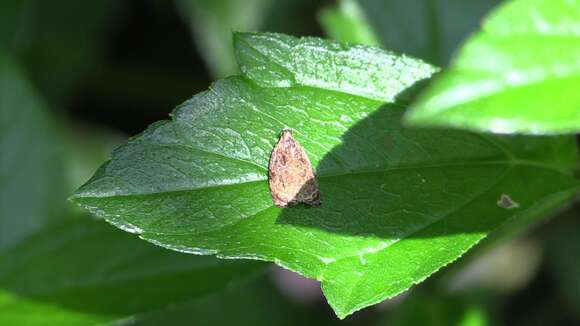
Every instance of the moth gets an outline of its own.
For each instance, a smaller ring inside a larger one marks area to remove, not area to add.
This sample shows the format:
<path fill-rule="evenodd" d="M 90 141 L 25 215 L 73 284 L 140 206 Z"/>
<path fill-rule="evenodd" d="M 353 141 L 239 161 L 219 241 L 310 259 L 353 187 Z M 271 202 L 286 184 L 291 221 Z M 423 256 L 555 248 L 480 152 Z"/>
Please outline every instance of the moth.
<path fill-rule="evenodd" d="M 291 129 L 282 129 L 278 142 L 272 151 L 270 159 L 268 172 L 269 176 L 269 186 L 274 204 L 278 207 L 288 207 L 300 203 L 316 206 L 321 204 L 320 192 L 319 187 L 312 169 L 311 163 L 306 153 L 301 146 L 293 137 Z"/>

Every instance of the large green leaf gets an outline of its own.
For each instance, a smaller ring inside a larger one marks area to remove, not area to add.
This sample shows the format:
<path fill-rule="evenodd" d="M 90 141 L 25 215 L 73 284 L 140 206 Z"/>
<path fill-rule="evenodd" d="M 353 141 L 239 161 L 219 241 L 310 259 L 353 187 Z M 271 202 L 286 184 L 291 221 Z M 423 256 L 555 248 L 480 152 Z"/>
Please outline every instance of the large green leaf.
<path fill-rule="evenodd" d="M 73 219 L 47 228 L 8 251 L 0 254 L 0 325 L 36 324 L 41 325 L 68 325 L 72 324 L 87 325 L 165 307 L 195 298 L 220 288 L 232 281 L 255 270 L 260 265 L 256 263 L 224 262 L 211 257 L 194 257 L 168 251 L 129 236 L 125 233 L 114 229 L 101 221 L 95 221 L 85 217 Z"/>
<path fill-rule="evenodd" d="M 476 34 L 465 44 L 451 68 L 440 77 L 417 102 L 407 118 L 411 123 L 419 125 L 446 126 L 503 133 L 523 133 L 544 134 L 574 132 L 580 132 L 580 33 L 578 27 L 580 23 L 580 1 L 552 0 L 515 0 L 507 3 L 487 18 L 481 31 Z"/>
<path fill-rule="evenodd" d="M 64 178 L 61 140 L 56 133 L 53 123 L 46 113 L 46 106 L 30 85 L 14 62 L 0 51 L 0 245 L 0 249 L 10 246 L 59 217 L 63 212 L 66 194 Z"/>
<path fill-rule="evenodd" d="M 391 101 L 415 82 L 430 75 L 435 69 L 415 59 L 397 57 L 382 50 L 361 46 L 349 46 L 313 38 L 300 39 L 276 34 L 239 34 L 236 39 L 237 55 L 247 79 L 235 77 L 217 82 L 176 109 L 172 120 L 156 123 L 113 153 L 112 160 L 100 168 L 94 177 L 76 192 L 72 200 L 119 227 L 157 244 L 175 250 L 197 254 L 213 254 L 223 258 L 243 258 L 267 260 L 321 282 L 325 295 L 339 317 L 398 294 L 457 258 L 502 223 L 531 211 L 535 203 L 544 202 L 556 207 L 576 195 L 578 185 L 569 171 L 577 161 L 574 138 L 539 138 L 493 137 L 453 131 L 438 131 L 402 128 L 400 122 L 404 109 L 397 104 L 383 105 L 383 101 Z M 307 152 L 315 168 L 322 193 L 322 206 L 281 209 L 273 206 L 267 183 L 268 157 L 283 127 L 290 127 Z M 505 194 L 518 203 L 518 209 L 505 209 L 496 203 Z"/>

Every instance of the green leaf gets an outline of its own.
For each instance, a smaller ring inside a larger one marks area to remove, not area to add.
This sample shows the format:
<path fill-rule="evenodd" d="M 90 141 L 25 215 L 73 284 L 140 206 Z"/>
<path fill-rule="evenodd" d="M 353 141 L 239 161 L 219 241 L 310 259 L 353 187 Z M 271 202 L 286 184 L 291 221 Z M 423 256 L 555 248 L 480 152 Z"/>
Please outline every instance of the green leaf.
<path fill-rule="evenodd" d="M 398 326 L 413 326 L 417 325 L 434 326 L 484 326 L 492 324 L 488 320 L 487 312 L 483 308 L 478 301 L 482 300 L 478 298 L 473 298 L 467 295 L 451 295 L 447 293 L 438 295 L 426 293 L 425 291 L 413 291 L 407 299 L 391 314 L 389 314 L 383 324 Z"/>
<path fill-rule="evenodd" d="M 394 102 L 396 97 L 418 81 L 429 77 L 438 69 L 419 60 L 368 46 L 360 45 L 346 45 L 342 43 L 328 41 L 317 38 L 297 38 L 280 34 L 253 34 L 247 33 L 238 35 L 234 39 L 236 54 L 242 73 L 256 83 L 265 87 L 293 87 L 304 86 L 340 92 L 382 102 Z"/>
<path fill-rule="evenodd" d="M 16 52 L 22 45 L 25 37 L 29 31 L 27 27 L 27 19 L 29 15 L 31 5 L 30 1 L 7 0 L 3 2 L 2 8 L 3 18 L 0 22 L 0 48 L 4 51 L 11 53 Z"/>
<path fill-rule="evenodd" d="M 0 224 L 0 250 L 16 243 L 20 240 L 60 217 L 65 207 L 66 188 L 62 166 L 62 142 L 56 132 L 53 122 L 47 114 L 45 105 L 30 85 L 16 64 L 5 53 L 0 52 L 0 154 Z"/>
<path fill-rule="evenodd" d="M 88 3 L 73 2 L 66 0 L 57 0 L 48 2 L 39 0 L 4 0 L 2 6 L 2 19 L 0 23 L 0 49 L 9 53 L 20 60 L 30 79 L 49 103 L 67 103 L 70 97 L 77 89 L 82 78 L 93 69 L 101 62 L 104 52 L 103 41 L 107 39 L 110 28 L 121 8 L 120 2 L 112 0 L 96 1 Z"/>
<path fill-rule="evenodd" d="M 413 56 L 443 67 L 447 66 L 455 50 L 472 32 L 478 28 L 482 17 L 493 7 L 503 0 L 412 0 L 359 0 L 360 4 L 367 16 L 369 21 L 385 48 Z"/>
<path fill-rule="evenodd" d="M 319 20 L 327 35 L 335 40 L 357 44 L 362 44 L 380 47 L 381 44 L 367 20 L 366 16 L 356 0 L 340 0 L 338 6 L 325 8 L 319 12 Z"/>
<path fill-rule="evenodd" d="M 223 258 L 244 258 L 266 260 L 320 281 L 328 301 L 340 317 L 398 294 L 454 260 L 504 222 L 527 212 L 533 205 L 557 193 L 562 203 L 577 195 L 578 185 L 569 171 L 577 162 L 574 137 L 552 138 L 493 137 L 454 131 L 415 130 L 401 127 L 400 120 L 404 110 L 399 104 L 383 105 L 419 79 L 429 76 L 435 69 L 417 60 L 397 57 L 388 52 L 363 46 L 349 46 L 313 38 L 297 39 L 289 36 L 270 34 L 239 34 L 236 38 L 238 60 L 247 78 L 231 78 L 217 82 L 176 109 L 172 120 L 156 123 L 113 153 L 112 160 L 100 168 L 92 179 L 74 194 L 73 201 L 121 228 L 164 247 L 194 254 L 213 254 Z M 286 127 L 293 129 L 295 137 L 306 150 L 315 169 L 322 193 L 322 206 L 281 209 L 273 206 L 267 183 L 268 158 L 280 131 Z M 519 206 L 513 209 L 500 208 L 497 202 L 503 195 L 509 195 Z"/>
<path fill-rule="evenodd" d="M 244 1 L 230 0 L 176 0 L 177 6 L 185 20 L 190 26 L 192 35 L 204 60 L 213 76 L 217 78 L 226 77 L 237 73 L 238 71 L 232 47 L 232 31 L 254 31 L 262 25 L 267 11 L 271 4 L 271 0 L 248 0 Z"/>
<path fill-rule="evenodd" d="M 580 53 L 580 40 L 578 26 L 580 19 L 580 2 L 560 0 L 515 0 L 507 3 L 487 18 L 482 29 L 465 44 L 451 68 L 440 77 L 417 102 L 406 118 L 411 123 L 416 125 L 443 126 L 502 133 L 524 133 L 539 134 L 572 133 L 580 131 L 580 67 L 578 60 Z"/>
<path fill-rule="evenodd" d="M 557 291 L 557 297 L 561 298 L 566 304 L 564 305 L 575 315 L 576 320 L 580 320 L 580 264 L 577 258 L 578 250 L 580 250 L 580 226 L 577 221 L 578 214 L 580 209 L 577 205 L 570 213 L 568 220 L 554 228 L 551 233 L 547 243 L 545 257 L 547 262 L 548 272 Z"/>
<path fill-rule="evenodd" d="M 256 326 L 285 325 L 331 325 L 336 324 L 336 320 L 324 310 L 321 311 L 310 306 L 293 302 L 279 292 L 267 277 L 260 277 L 249 282 L 233 286 L 211 295 L 194 301 L 174 306 L 158 311 L 126 318 L 127 324 L 144 326 L 149 325 L 153 326 L 162 324 L 169 325 L 194 325 L 198 326 L 231 325 L 252 325 Z"/>
<path fill-rule="evenodd" d="M 87 181 L 92 175 L 95 170 L 100 166 L 102 162 L 108 159 L 110 152 L 127 140 L 127 137 L 123 136 L 118 133 L 111 130 L 84 125 L 77 123 L 81 125 L 66 131 L 66 151 L 65 155 L 66 159 L 66 170 L 68 179 L 72 189 L 76 189 Z"/>
<path fill-rule="evenodd" d="M 222 288 L 227 284 L 258 269 L 262 264 L 221 261 L 211 257 L 196 257 L 168 251 L 139 240 L 113 228 L 103 222 L 79 217 L 47 228 L 8 251 L 0 254 L 0 325 L 30 324 L 49 325 L 78 324 L 93 324 L 137 313 L 166 307 L 173 304 L 193 299 Z"/>

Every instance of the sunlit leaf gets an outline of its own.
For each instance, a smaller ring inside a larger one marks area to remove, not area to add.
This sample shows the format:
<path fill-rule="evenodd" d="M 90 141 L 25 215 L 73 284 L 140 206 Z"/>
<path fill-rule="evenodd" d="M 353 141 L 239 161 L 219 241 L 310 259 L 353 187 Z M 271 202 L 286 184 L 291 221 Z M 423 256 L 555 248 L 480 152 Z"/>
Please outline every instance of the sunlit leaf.
<path fill-rule="evenodd" d="M 552 138 L 494 137 L 455 131 L 439 131 L 403 128 L 400 122 L 404 109 L 398 104 L 383 104 L 393 101 L 418 80 L 428 77 L 436 69 L 416 59 L 396 56 L 383 50 L 361 46 L 352 46 L 311 38 L 300 39 L 277 34 L 238 34 L 236 41 L 238 60 L 245 75 L 216 82 L 205 92 L 198 94 L 175 110 L 171 121 L 158 122 L 114 152 L 111 161 L 102 166 L 91 180 L 74 194 L 73 201 L 121 228 L 159 245 L 175 250 L 197 254 L 213 254 L 223 258 L 245 258 L 271 261 L 308 277 L 320 280 L 328 301 L 340 317 L 398 294 L 454 260 L 503 223 L 533 212 L 536 203 L 548 201 L 555 205 L 564 203 L 577 194 L 578 186 L 570 171 L 577 161 L 573 137 Z M 291 128 L 315 167 L 324 203 L 319 207 L 298 206 L 286 209 L 275 208 L 268 189 L 267 174 L 268 158 L 282 128 Z M 514 207 L 507 207 L 500 199 L 509 196 Z M 552 202 L 554 194 L 559 194 L 558 201 Z"/>
<path fill-rule="evenodd" d="M 418 101 L 407 117 L 408 121 L 416 125 L 441 126 L 502 133 L 526 133 L 537 134 L 574 133 L 580 131 L 580 30 L 580 1 L 554 0 L 514 0 L 506 3 L 486 19 L 481 30 L 464 45 L 449 70 L 442 74 Z"/>

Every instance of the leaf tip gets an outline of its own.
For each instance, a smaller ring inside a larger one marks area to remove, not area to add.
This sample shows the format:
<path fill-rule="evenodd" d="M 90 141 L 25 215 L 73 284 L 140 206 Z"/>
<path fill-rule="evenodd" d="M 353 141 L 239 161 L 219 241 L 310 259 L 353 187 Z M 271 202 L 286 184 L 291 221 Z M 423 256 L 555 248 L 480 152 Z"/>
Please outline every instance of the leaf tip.
<path fill-rule="evenodd" d="M 234 49 L 236 52 L 243 48 L 250 46 L 255 40 L 256 39 L 262 37 L 260 36 L 267 33 L 246 32 L 238 31 L 233 31 L 232 34 Z"/>
<path fill-rule="evenodd" d="M 237 41 L 238 42 L 241 41 L 248 37 L 249 32 L 236 31 L 232 31 L 232 38 L 235 45 Z"/>
<path fill-rule="evenodd" d="M 68 196 L 66 200 L 71 203 L 76 204 L 74 205 L 80 206 L 80 201 L 83 197 L 82 187 L 81 187 Z"/>

